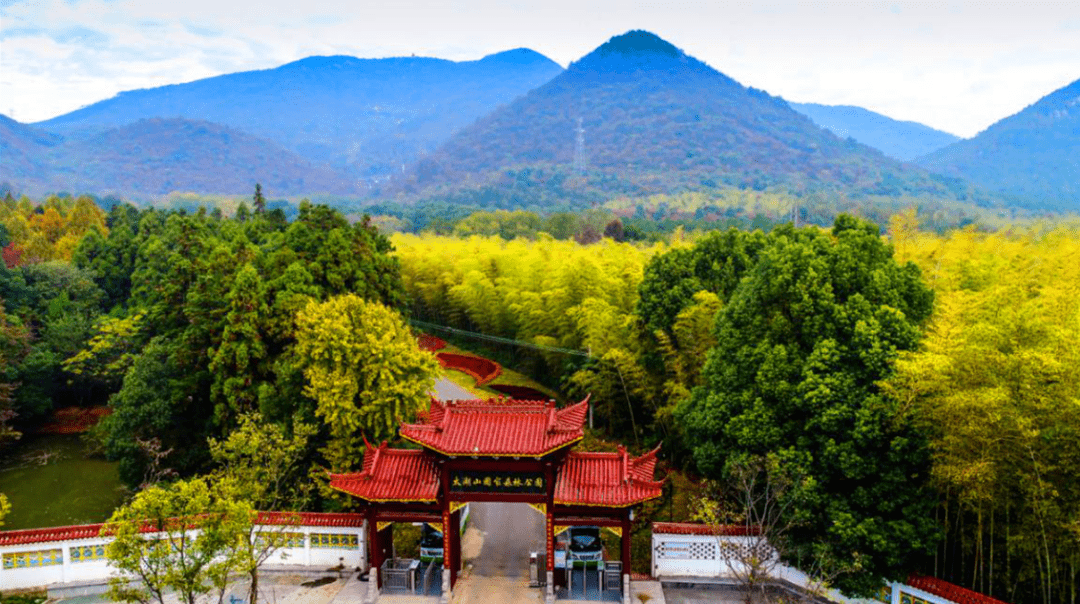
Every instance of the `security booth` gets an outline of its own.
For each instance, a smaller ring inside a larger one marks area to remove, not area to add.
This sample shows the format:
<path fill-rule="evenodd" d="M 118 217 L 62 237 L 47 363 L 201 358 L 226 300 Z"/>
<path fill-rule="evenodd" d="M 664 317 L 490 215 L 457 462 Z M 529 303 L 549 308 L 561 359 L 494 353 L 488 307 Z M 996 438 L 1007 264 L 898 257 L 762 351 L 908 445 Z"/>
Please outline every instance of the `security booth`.
<path fill-rule="evenodd" d="M 330 486 L 358 498 L 368 520 L 368 543 L 372 568 L 379 568 L 390 556 L 391 522 L 428 522 L 442 527 L 444 592 L 454 588 L 461 565 L 460 512 L 467 502 L 526 502 L 545 516 L 545 582 L 550 600 L 555 583 L 555 536 L 574 527 L 600 527 L 620 535 L 622 564 L 620 570 L 624 584 L 630 570 L 630 528 L 633 506 L 661 495 L 662 482 L 653 480 L 658 450 L 633 458 L 621 446 L 617 452 L 584 452 L 571 450 L 584 436 L 583 428 L 588 410 L 588 399 L 559 409 L 553 401 L 494 400 L 434 401 L 416 424 L 402 424 L 399 435 L 423 447 L 418 450 L 367 446 L 361 472 L 331 475 Z M 570 577 L 564 574 L 558 583 L 562 584 Z M 384 578 L 378 575 L 380 589 Z"/>

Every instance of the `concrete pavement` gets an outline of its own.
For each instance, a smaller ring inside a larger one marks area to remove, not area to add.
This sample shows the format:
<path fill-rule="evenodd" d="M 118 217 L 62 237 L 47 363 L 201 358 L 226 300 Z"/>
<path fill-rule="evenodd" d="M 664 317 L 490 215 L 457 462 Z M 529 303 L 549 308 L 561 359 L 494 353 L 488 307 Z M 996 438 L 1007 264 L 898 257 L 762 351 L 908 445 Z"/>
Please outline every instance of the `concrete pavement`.
<path fill-rule="evenodd" d="M 479 398 L 476 394 L 462 387 L 445 377 L 440 377 L 436 379 L 431 395 L 440 400 L 471 400 Z"/>

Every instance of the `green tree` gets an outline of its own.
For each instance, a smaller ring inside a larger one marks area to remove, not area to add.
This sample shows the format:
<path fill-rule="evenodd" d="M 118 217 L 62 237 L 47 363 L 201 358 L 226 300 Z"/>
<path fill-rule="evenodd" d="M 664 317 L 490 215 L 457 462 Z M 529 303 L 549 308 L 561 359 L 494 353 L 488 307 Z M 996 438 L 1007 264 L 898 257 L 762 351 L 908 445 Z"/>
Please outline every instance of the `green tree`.
<path fill-rule="evenodd" d="M 253 512 L 246 502 L 232 499 L 204 479 L 192 479 L 165 486 L 156 485 L 139 492 L 130 503 L 116 510 L 102 529 L 102 534 L 113 538 L 105 550 L 110 564 L 121 572 L 110 579 L 109 597 L 113 600 L 143 604 L 165 604 L 166 592 L 173 591 L 184 604 L 195 604 L 200 596 L 210 594 L 221 604 L 230 573 L 246 571 L 250 563 L 237 543 L 250 528 Z"/>
<path fill-rule="evenodd" d="M 210 454 L 217 466 L 215 479 L 238 498 L 247 501 L 257 510 L 292 511 L 303 509 L 311 496 L 311 482 L 305 478 L 303 462 L 307 457 L 310 439 L 316 434 L 316 426 L 298 421 L 293 421 L 291 437 L 282 426 L 274 423 L 264 423 L 258 414 L 247 414 L 240 417 L 239 426 L 224 440 L 209 439 Z M 273 530 L 251 524 L 238 541 L 238 547 L 248 562 L 250 604 L 257 604 L 259 577 L 259 569 L 263 563 L 288 544 L 290 537 L 288 528 L 299 523 L 299 514 L 285 515 L 286 521 Z"/>
<path fill-rule="evenodd" d="M 307 384 L 303 392 L 317 402 L 316 414 L 329 426 L 330 441 L 324 453 L 334 472 L 352 469 L 361 456 L 363 433 L 377 440 L 392 435 L 399 420 L 412 418 L 427 401 L 438 367 L 433 355 L 418 348 L 415 337 L 397 312 L 376 302 L 369 302 L 355 295 L 347 294 L 319 303 L 313 301 L 296 316 L 297 328 L 295 354 L 302 365 Z"/>
<path fill-rule="evenodd" d="M 62 366 L 65 371 L 78 376 L 88 376 L 111 386 L 118 387 L 124 375 L 133 362 L 145 340 L 144 314 L 139 311 L 130 316 L 120 317 L 104 317 L 98 320 L 94 327 L 95 333 L 81 350 L 63 361 Z"/>
<path fill-rule="evenodd" d="M 653 258 L 646 267 L 640 287 L 640 296 L 636 310 L 651 330 L 670 330 L 678 314 L 692 303 L 694 295 L 700 291 L 710 291 L 725 300 L 732 294 L 742 278 L 755 263 L 758 255 L 767 244 L 768 238 L 759 231 L 749 233 L 733 229 L 721 232 L 711 233 L 690 249 L 676 249 Z"/>
<path fill-rule="evenodd" d="M 234 416 L 258 409 L 260 387 L 271 388 L 266 382 L 268 372 L 267 361 L 268 351 L 264 339 L 263 323 L 268 314 L 264 285 L 257 271 L 251 264 L 247 264 L 239 271 L 227 296 L 228 310 L 220 344 L 216 349 L 211 349 L 209 368 L 213 376 L 211 394 L 216 401 L 216 415 L 221 425 L 228 425 Z"/>
<path fill-rule="evenodd" d="M 113 207 L 108 216 L 109 229 L 107 235 L 97 228 L 90 229 L 79 242 L 72 255 L 72 262 L 77 266 L 92 272 L 95 281 L 105 293 L 107 300 L 105 306 L 109 308 L 125 304 L 131 293 L 131 280 L 135 265 L 138 243 L 136 234 L 139 227 L 139 212 L 127 203 Z"/>
<path fill-rule="evenodd" d="M 831 233 L 783 226 L 774 231 L 771 242 L 716 316 L 717 345 L 709 352 L 702 374 L 702 383 L 676 412 L 699 470 L 716 479 L 748 456 L 773 456 L 807 476 L 815 485 L 805 503 L 792 509 L 810 519 L 791 531 L 789 557 L 794 560 L 827 562 L 826 574 L 838 571 L 837 586 L 854 595 L 875 591 L 883 577 L 899 579 L 934 542 L 933 501 L 922 489 L 929 472 L 927 444 L 898 403 L 880 393 L 878 382 L 890 375 L 897 352 L 916 348 L 933 299 L 914 264 L 898 265 L 874 225 L 843 215 L 837 218 Z"/>
<path fill-rule="evenodd" d="M 253 204 L 254 212 L 257 216 L 263 214 L 266 209 L 266 201 L 262 191 L 261 183 L 256 183 L 253 198 Z"/>
<path fill-rule="evenodd" d="M 1048 232 L 981 233 L 968 229 L 943 236 L 918 232 L 910 227 L 913 214 L 893 221 L 893 240 L 922 265 L 936 287 L 936 309 L 922 347 L 900 356 L 894 376 L 882 386 L 902 405 L 913 409 L 930 440 L 946 538 L 935 558 L 936 575 L 1008 601 L 1074 603 L 1080 596 L 1080 343 L 1080 235 L 1074 227 L 1060 227 Z"/>
<path fill-rule="evenodd" d="M 0 493 L 0 527 L 3 527 L 4 523 L 4 520 L 10 511 L 11 510 L 11 506 L 5 494 Z"/>
<path fill-rule="evenodd" d="M 29 335 L 25 328 L 6 314 L 3 301 L 0 297 L 0 450 L 9 442 L 19 439 L 22 435 L 9 423 L 17 416 L 15 394 L 18 384 L 15 380 L 19 370 L 18 364 L 24 360 L 29 347 Z"/>
<path fill-rule="evenodd" d="M 202 468 L 208 459 L 205 448 L 192 445 L 192 436 L 209 434 L 213 420 L 200 395 L 201 380 L 177 362 L 177 345 L 160 335 L 150 340 L 133 362 L 125 375 L 122 388 L 108 400 L 113 413 L 102 419 L 92 430 L 93 437 L 101 443 L 108 458 L 119 462 L 120 477 L 127 485 L 136 486 L 146 482 L 153 460 L 139 443 L 158 439 L 162 451 L 167 454 L 169 468 L 187 476 Z"/>

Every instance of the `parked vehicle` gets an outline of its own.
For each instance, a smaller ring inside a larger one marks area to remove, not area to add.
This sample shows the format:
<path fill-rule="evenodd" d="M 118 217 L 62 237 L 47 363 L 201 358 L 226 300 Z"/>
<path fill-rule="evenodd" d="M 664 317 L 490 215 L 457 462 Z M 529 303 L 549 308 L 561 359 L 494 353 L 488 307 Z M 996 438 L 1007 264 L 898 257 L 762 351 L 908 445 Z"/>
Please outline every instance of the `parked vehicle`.
<path fill-rule="evenodd" d="M 443 546 L 444 541 L 442 532 L 432 527 L 430 524 L 424 522 L 420 542 L 420 560 L 424 562 L 437 561 L 443 560 L 444 552 Z"/>
<path fill-rule="evenodd" d="M 572 562 L 582 561 L 587 562 L 600 562 L 603 558 L 603 546 L 600 536 L 600 528 L 595 526 L 582 526 L 569 528 L 569 536 L 568 559 Z"/>
<path fill-rule="evenodd" d="M 427 523 L 423 523 L 420 544 L 420 550 L 419 554 L 420 560 L 424 562 L 437 561 L 442 561 L 444 556 L 443 547 L 444 540 L 442 531 L 432 525 Z M 470 511 L 470 507 L 467 503 L 461 511 L 460 520 L 460 529 L 463 534 L 468 522 Z"/>

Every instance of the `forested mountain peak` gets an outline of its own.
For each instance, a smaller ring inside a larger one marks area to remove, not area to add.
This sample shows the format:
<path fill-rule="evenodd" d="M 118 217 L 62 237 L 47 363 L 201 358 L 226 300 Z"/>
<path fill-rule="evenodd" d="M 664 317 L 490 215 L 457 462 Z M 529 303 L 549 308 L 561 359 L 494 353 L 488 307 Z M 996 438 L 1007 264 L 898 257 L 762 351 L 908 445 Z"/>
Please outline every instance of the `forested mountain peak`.
<path fill-rule="evenodd" d="M 1035 103 L 1032 107 L 1043 111 L 1066 110 L 1073 109 L 1074 112 L 1080 112 L 1080 78 L 1072 83 L 1044 97 Z"/>
<path fill-rule="evenodd" d="M 297 194 L 315 191 L 354 193 L 356 185 L 351 179 L 328 168 L 314 165 L 277 144 L 234 129 L 210 122 L 177 118 L 154 118 L 141 120 L 60 146 L 50 156 L 54 164 L 71 167 L 58 175 L 57 184 L 77 190 L 108 192 L 131 191 L 144 196 L 164 195 L 174 191 L 196 191 L 221 194 L 247 193 L 258 182 L 281 194 Z"/>
<path fill-rule="evenodd" d="M 479 60 L 480 63 L 501 63 L 513 65 L 541 65 L 558 67 L 558 64 L 544 55 L 531 49 L 522 47 L 488 55 Z"/>
<path fill-rule="evenodd" d="M 721 78 L 727 83 L 734 85 L 734 81 L 700 61 L 686 54 L 675 46 L 652 33 L 641 30 L 634 30 L 613 38 L 568 67 L 567 77 L 600 75 L 606 78 L 639 77 L 645 72 L 686 77 L 692 74 Z"/>
<path fill-rule="evenodd" d="M 26 124 L 21 123 L 3 114 L 0 114 L 0 145 L 6 149 L 10 145 L 17 144 L 17 140 L 25 144 L 27 143 L 39 145 L 51 146 L 60 142 L 61 137 Z"/>
<path fill-rule="evenodd" d="M 957 194 L 924 172 L 906 166 L 856 142 L 839 139 L 789 107 L 781 98 L 744 86 L 647 31 L 634 31 L 615 37 L 571 65 L 554 79 L 461 130 L 436 152 L 421 159 L 403 179 L 395 180 L 380 193 L 505 207 L 544 206 L 553 203 L 601 203 L 618 196 L 632 197 L 729 187 L 757 189 L 782 188 L 800 193 L 826 191 L 890 195 L 927 193 L 947 197 Z"/>
<path fill-rule="evenodd" d="M 617 55 L 653 54 L 666 55 L 678 58 L 685 56 L 683 52 L 670 43 L 650 32 L 642 30 L 632 30 L 624 34 L 613 37 L 584 58 L 587 59 L 593 55 L 602 56 Z"/>
<path fill-rule="evenodd" d="M 1080 79 L 1045 96 L 1021 111 L 995 123 L 971 139 L 963 140 L 918 159 L 917 163 L 937 172 L 967 179 L 978 185 L 1013 196 L 1018 204 L 1054 210 L 1075 211 L 1080 207 Z"/>

